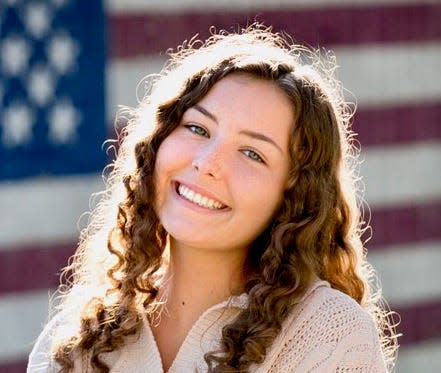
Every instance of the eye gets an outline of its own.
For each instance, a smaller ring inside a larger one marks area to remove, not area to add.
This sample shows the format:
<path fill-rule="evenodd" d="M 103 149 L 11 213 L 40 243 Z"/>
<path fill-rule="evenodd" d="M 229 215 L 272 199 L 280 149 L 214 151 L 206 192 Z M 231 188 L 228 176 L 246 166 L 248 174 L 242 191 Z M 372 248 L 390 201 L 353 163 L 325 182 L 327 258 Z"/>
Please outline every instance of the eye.
<path fill-rule="evenodd" d="M 209 134 L 203 127 L 193 124 L 188 124 L 184 126 L 191 132 L 197 135 L 209 138 Z"/>
<path fill-rule="evenodd" d="M 254 151 L 250 149 L 244 149 L 246 150 L 242 150 L 242 153 L 249 158 L 253 160 L 261 163 L 265 163 L 261 156 Z"/>

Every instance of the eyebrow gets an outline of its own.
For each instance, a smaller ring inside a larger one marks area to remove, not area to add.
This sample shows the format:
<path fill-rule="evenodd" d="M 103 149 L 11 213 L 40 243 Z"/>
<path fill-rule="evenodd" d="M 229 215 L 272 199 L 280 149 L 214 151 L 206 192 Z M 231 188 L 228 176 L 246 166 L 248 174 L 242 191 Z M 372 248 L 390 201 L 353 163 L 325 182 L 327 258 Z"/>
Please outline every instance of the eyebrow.
<path fill-rule="evenodd" d="M 198 111 L 202 114 L 210 119 L 215 122 L 218 123 L 217 117 L 213 114 L 207 110 L 203 107 L 197 104 L 193 106 L 194 109 Z"/>
<path fill-rule="evenodd" d="M 280 153 L 284 154 L 283 153 L 282 149 L 280 147 L 274 140 L 267 136 L 261 133 L 249 130 L 240 130 L 239 134 L 247 136 L 257 140 L 264 141 L 272 145 L 278 149 Z M 203 107 L 197 104 L 192 107 L 193 108 L 216 123 L 218 123 L 218 120 L 216 116 Z"/>
<path fill-rule="evenodd" d="M 261 133 L 248 130 L 241 130 L 239 133 L 250 137 L 259 140 L 264 141 L 271 144 L 279 150 L 279 152 L 283 154 L 283 151 L 275 141 L 269 137 Z"/>

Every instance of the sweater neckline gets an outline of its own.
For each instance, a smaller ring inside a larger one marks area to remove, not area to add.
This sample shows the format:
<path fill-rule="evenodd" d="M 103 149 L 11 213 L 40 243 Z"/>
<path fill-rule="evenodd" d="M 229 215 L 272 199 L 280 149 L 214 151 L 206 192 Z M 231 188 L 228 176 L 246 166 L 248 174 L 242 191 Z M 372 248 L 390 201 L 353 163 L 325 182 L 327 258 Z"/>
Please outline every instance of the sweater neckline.
<path fill-rule="evenodd" d="M 239 295 L 234 295 L 223 301 L 210 307 L 202 313 L 190 329 L 179 349 L 169 369 L 165 372 L 162 364 L 162 360 L 158 346 L 149 322 L 145 313 L 141 313 L 141 317 L 143 326 L 141 332 L 137 345 L 138 345 L 137 352 L 139 360 L 144 360 L 144 364 L 152 368 L 151 372 L 160 373 L 177 373 L 181 371 L 180 368 L 194 363 L 200 355 L 200 348 L 204 344 L 203 340 L 219 342 L 221 335 L 221 328 L 219 328 L 219 323 L 228 323 L 232 321 L 240 311 L 247 308 L 249 303 L 249 296 L 246 292 Z M 296 303 L 301 302 L 309 296 L 317 287 L 329 285 L 326 281 L 317 280 L 310 285 L 305 293 Z M 209 345 L 208 350 L 215 350 L 219 346 Z"/>
<path fill-rule="evenodd" d="M 208 308 L 200 315 L 190 329 L 179 348 L 167 373 L 179 372 L 179 363 L 184 360 L 187 361 L 189 355 L 196 345 L 199 346 L 200 342 L 198 337 L 203 333 L 205 328 L 213 326 L 213 322 L 207 324 L 207 316 L 218 311 L 221 313 L 225 310 L 237 311 L 248 308 L 249 297 L 247 293 L 243 293 L 239 295 L 232 295 L 227 299 Z M 144 313 L 142 313 L 143 328 L 152 342 L 150 347 L 153 354 L 152 358 L 154 359 L 156 366 L 160 367 L 160 372 L 165 373 L 160 352 L 149 321 Z"/>

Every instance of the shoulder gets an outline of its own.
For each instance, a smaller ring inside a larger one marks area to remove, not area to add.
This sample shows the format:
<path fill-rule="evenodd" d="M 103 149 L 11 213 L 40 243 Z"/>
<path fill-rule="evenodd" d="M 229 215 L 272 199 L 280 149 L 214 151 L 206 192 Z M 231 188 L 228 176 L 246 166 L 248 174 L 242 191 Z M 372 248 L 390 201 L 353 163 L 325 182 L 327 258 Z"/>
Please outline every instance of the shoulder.
<path fill-rule="evenodd" d="M 354 299 L 338 290 L 331 288 L 327 282 L 319 281 L 312 285 L 310 289 L 299 303 L 295 305 L 292 312 L 283 325 L 282 334 L 288 338 L 295 335 L 304 334 L 317 341 L 341 341 L 350 335 L 352 341 L 364 340 L 377 334 L 377 329 L 374 320 L 367 310 L 361 307 Z"/>
<path fill-rule="evenodd" d="M 46 325 L 35 343 L 29 356 L 27 368 L 27 373 L 48 372 L 53 372 L 58 371 L 59 367 L 52 358 L 52 343 L 56 332 L 60 325 L 61 325 L 65 322 L 62 313 L 57 313 Z"/>
<path fill-rule="evenodd" d="M 371 315 L 349 296 L 337 290 L 333 289 L 325 281 L 319 281 L 312 285 L 306 295 L 294 308 L 291 314 L 285 321 L 271 351 L 271 369 L 277 367 L 276 371 L 332 371 L 336 370 L 351 371 L 359 369 L 369 372 L 384 372 L 381 349 L 376 325 Z"/>
<path fill-rule="evenodd" d="M 64 309 L 53 315 L 42 331 L 35 342 L 28 359 L 27 373 L 39 373 L 60 372 L 60 365 L 54 360 L 54 353 L 57 342 L 78 334 L 79 330 L 79 317 L 74 317 Z M 82 356 L 78 356 L 75 362 L 74 372 L 81 371 L 82 361 Z"/>
<path fill-rule="evenodd" d="M 316 328 L 321 331 L 333 334 L 334 338 L 340 338 L 349 333 L 353 334 L 354 328 L 361 331 L 363 330 L 376 331 L 376 327 L 373 319 L 367 310 L 361 307 L 353 298 L 342 292 L 325 285 L 323 285 L 328 283 L 322 282 L 322 285 L 315 287 L 313 291 L 294 308 L 293 314 L 297 314 L 297 317 L 291 319 L 291 323 L 289 327 L 295 327 L 300 321 Z"/>

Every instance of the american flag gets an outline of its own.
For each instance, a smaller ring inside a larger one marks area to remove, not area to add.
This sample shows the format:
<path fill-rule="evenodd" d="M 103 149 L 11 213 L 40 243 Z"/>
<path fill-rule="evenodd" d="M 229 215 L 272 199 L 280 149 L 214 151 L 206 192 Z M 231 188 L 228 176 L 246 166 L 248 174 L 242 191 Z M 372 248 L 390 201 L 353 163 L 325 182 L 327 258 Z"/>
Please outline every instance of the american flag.
<path fill-rule="evenodd" d="M 372 239 L 367 243 L 369 259 L 378 270 L 389 305 L 402 316 L 398 331 L 402 333 L 397 372 L 440 372 L 441 365 L 441 179 L 439 175 L 441 160 L 441 5 L 439 0 L 175 0 L 93 0 L 0 0 L 0 317 L 3 321 L 0 334 L 0 372 L 22 372 L 25 368 L 27 355 L 47 318 L 49 295 L 57 285 L 59 272 L 75 249 L 79 231 L 86 221 L 79 217 L 89 209 L 89 195 L 103 188 L 100 174 L 107 157 L 101 146 L 107 136 L 113 136 L 113 119 L 119 104 L 133 106 L 143 94 L 139 81 L 148 74 L 158 72 L 165 61 L 165 51 L 198 33 L 204 39 L 212 25 L 218 29 L 235 30 L 257 20 L 292 35 L 295 41 L 334 50 L 340 68 L 338 74 L 344 85 L 356 98 L 358 107 L 353 126 L 362 145 L 362 173 L 366 190 L 365 197 L 371 209 Z"/>

